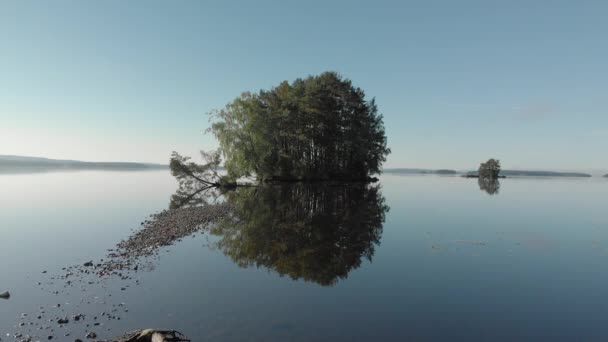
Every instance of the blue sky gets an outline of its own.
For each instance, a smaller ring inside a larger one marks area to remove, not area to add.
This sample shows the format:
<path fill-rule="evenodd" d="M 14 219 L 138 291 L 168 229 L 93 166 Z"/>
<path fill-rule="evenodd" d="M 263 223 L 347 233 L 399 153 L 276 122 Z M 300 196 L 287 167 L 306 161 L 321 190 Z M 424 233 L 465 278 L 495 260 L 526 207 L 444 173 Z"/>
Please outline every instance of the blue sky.
<path fill-rule="evenodd" d="M 269 88 L 279 82 L 335 69 L 375 98 L 383 114 L 392 153 L 385 167 L 473 168 L 486 158 L 499 157 L 507 168 L 608 169 L 608 42 L 608 1 L 190 1 L 0 1 L 0 153 L 100 161 L 167 162 L 173 149 L 189 155 L 217 147 L 212 137 L 202 135 L 207 125 L 206 112 L 221 107 L 243 91 Z"/>

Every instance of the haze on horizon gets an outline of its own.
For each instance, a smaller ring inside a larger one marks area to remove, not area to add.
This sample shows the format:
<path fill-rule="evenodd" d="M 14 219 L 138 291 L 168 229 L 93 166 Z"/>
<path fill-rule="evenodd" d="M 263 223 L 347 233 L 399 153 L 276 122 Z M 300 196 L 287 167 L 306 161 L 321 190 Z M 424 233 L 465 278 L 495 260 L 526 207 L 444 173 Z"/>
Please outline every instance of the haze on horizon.
<path fill-rule="evenodd" d="M 223 106 L 244 91 L 263 90 L 281 82 L 329 70 L 338 71 L 375 98 L 383 114 L 391 153 L 385 168 L 404 167 L 470 169 L 490 157 L 502 159 L 504 169 L 607 170 L 608 162 L 602 157 L 608 148 L 608 98 L 604 95 L 608 86 L 608 45 L 603 42 L 608 31 L 608 3 L 601 1 L 576 2 L 550 1 L 496 3 L 484 1 L 444 1 L 412 2 L 397 1 L 274 3 L 270 1 L 204 4 L 200 1 L 166 2 L 131 1 L 79 2 L 0 1 L 0 39 L 3 43 L 0 64 L 0 154 L 94 161 L 135 161 L 167 164 L 172 150 L 196 157 L 198 149 L 214 149 L 217 145 L 211 136 L 202 134 L 208 125 L 205 113 Z"/>

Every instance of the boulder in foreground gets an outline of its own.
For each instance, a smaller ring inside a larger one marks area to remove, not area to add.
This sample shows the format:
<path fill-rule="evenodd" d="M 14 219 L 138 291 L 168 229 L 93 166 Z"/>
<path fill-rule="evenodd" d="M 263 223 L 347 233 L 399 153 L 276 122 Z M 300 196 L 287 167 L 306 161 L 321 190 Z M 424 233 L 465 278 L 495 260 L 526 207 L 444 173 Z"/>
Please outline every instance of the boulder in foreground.
<path fill-rule="evenodd" d="M 182 334 L 174 330 L 166 330 L 146 329 L 144 330 L 139 330 L 132 332 L 128 333 L 121 337 L 115 339 L 104 341 L 107 342 L 191 342 L 188 338 Z"/>

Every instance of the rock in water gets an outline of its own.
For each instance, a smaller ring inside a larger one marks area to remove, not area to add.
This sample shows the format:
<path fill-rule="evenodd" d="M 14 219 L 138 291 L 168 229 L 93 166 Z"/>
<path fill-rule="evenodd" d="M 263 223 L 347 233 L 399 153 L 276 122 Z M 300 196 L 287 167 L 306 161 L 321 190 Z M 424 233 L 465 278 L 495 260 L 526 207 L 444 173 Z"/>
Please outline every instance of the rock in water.
<path fill-rule="evenodd" d="M 170 330 L 165 330 L 145 329 L 131 332 L 121 337 L 103 342 L 171 342 L 189 342 L 190 340 L 182 334 L 176 331 Z"/>
<path fill-rule="evenodd" d="M 158 333 L 154 333 L 153 335 L 152 333 L 151 341 L 154 342 L 164 342 L 166 341 L 164 335 Z"/>
<path fill-rule="evenodd" d="M 7 291 L 3 292 L 0 292 L 0 298 L 3 299 L 9 299 L 10 297 L 10 293 Z"/>

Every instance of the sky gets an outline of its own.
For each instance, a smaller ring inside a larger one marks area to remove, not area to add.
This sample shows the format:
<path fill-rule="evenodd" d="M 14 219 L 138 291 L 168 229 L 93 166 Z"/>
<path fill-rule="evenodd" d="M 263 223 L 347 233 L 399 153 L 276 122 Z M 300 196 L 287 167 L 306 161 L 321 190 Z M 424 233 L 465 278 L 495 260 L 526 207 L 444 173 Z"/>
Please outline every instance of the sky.
<path fill-rule="evenodd" d="M 449 1 L 264 1 L 50 1 L 0 0 L 0 154 L 36 156 L 93 161 L 133 161 L 167 163 L 173 150 L 190 156 L 218 147 L 212 136 L 203 134 L 208 125 L 207 112 L 224 106 L 242 92 L 269 88 L 281 82 L 333 69 L 366 91 L 367 98 L 375 97 L 383 116 L 391 153 L 384 167 L 409 167 L 471 169 L 490 157 L 500 158 L 504 168 L 585 170 L 608 169 L 608 1 Z"/>

